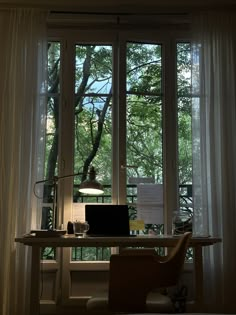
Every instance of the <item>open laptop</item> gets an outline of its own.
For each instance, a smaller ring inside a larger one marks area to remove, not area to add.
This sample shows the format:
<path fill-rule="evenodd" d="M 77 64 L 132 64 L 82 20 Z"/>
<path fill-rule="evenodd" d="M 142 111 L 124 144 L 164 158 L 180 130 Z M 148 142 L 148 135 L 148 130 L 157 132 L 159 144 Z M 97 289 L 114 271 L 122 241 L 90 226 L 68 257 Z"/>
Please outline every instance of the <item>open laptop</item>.
<path fill-rule="evenodd" d="M 85 218 L 88 223 L 90 227 L 86 234 L 89 236 L 101 236 L 105 237 L 112 236 L 130 236 L 129 218 L 128 207 L 127 205 L 98 204 L 90 204 L 85 206 Z"/>

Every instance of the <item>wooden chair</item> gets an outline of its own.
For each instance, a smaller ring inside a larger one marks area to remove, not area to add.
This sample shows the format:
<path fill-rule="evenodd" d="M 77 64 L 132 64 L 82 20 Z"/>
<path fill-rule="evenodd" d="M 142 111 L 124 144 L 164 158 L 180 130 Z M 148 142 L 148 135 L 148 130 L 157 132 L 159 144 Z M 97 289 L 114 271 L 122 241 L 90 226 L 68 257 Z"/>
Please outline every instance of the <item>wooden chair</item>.
<path fill-rule="evenodd" d="M 87 303 L 87 310 L 102 314 L 101 313 L 105 314 L 105 310 L 108 310 L 111 314 L 122 313 L 167 313 L 173 312 L 173 305 L 170 297 L 161 293 L 161 290 L 176 285 L 180 276 L 184 263 L 187 248 L 191 233 L 187 232 L 180 237 L 176 245 L 167 256 L 161 256 L 157 255 L 154 249 L 125 249 L 119 254 L 111 255 L 110 261 L 109 282 L 109 289 L 107 294 L 90 298 Z"/>

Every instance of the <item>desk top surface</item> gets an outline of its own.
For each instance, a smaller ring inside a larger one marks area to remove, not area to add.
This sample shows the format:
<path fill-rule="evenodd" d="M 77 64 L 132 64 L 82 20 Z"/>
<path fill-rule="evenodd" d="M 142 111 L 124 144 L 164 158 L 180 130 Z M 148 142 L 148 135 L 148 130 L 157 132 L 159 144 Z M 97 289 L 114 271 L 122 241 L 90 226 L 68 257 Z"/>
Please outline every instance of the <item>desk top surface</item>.
<path fill-rule="evenodd" d="M 30 235 L 15 238 L 15 242 L 30 246 L 46 247 L 120 247 L 131 246 L 136 247 L 140 246 L 147 247 L 174 247 L 180 236 L 164 235 L 157 236 L 149 235 L 141 235 L 126 237 L 89 237 L 89 236 L 82 238 L 75 237 L 74 235 L 68 235 L 53 237 L 38 237 Z M 190 247 L 202 246 L 206 246 L 221 242 L 221 238 L 215 237 L 211 237 L 193 236 L 190 240 Z"/>

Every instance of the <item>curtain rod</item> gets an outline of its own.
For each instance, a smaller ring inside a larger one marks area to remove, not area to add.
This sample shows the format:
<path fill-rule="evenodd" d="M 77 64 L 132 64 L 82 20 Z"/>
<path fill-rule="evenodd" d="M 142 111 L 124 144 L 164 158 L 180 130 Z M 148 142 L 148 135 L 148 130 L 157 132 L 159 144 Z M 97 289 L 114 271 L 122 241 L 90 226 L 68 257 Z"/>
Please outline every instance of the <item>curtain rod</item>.
<path fill-rule="evenodd" d="M 173 15 L 174 16 L 183 15 L 187 15 L 190 13 L 186 12 L 168 12 L 150 13 L 144 13 L 146 12 L 140 13 L 122 12 L 100 12 L 82 11 L 66 11 L 62 10 L 62 11 L 51 10 L 50 13 L 55 14 L 63 14 L 82 15 L 99 15 L 126 16 L 144 16 L 142 15 L 149 16 L 163 16 L 167 15 L 169 16 Z"/>

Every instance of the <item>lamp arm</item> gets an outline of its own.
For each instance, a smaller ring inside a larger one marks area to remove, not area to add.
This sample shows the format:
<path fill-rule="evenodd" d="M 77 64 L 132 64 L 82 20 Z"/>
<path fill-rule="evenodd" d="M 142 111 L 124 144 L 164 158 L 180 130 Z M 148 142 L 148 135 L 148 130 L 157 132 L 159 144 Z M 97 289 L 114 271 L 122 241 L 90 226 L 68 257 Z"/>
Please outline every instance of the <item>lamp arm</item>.
<path fill-rule="evenodd" d="M 80 172 L 72 174 L 71 174 L 58 177 L 56 177 L 56 181 L 58 181 L 58 180 L 70 177 L 75 177 L 76 176 L 83 175 L 83 173 L 78 173 Z"/>
<path fill-rule="evenodd" d="M 57 184 L 60 179 L 62 179 L 70 177 L 74 177 L 78 175 L 82 175 L 84 173 L 73 173 L 75 174 L 71 174 L 62 176 L 54 176 L 53 178 L 37 181 L 35 182 L 34 187 L 34 193 L 36 197 L 38 197 L 35 192 L 35 187 L 37 184 L 44 183 L 48 182 L 52 184 L 53 193 L 54 199 L 53 197 L 52 215 L 52 230 L 56 228 L 56 224 L 57 220 L 56 218 L 57 208 Z"/>
<path fill-rule="evenodd" d="M 76 176 L 83 175 L 83 173 L 73 173 L 75 174 L 71 174 L 62 176 L 55 176 L 52 178 L 47 179 L 38 181 L 35 182 L 35 186 L 37 184 L 49 182 L 52 182 L 53 185 L 54 183 L 58 182 L 58 180 L 70 177 L 74 177 Z"/>
<path fill-rule="evenodd" d="M 85 173 L 77 172 L 79 173 L 75 173 L 61 176 L 54 176 L 51 178 L 43 180 L 36 181 L 34 184 L 34 194 L 37 198 L 41 198 L 36 194 L 35 189 L 36 185 L 42 183 L 51 183 L 53 192 L 52 223 L 52 229 L 56 228 L 57 222 L 57 191 L 58 181 L 61 179 L 82 175 Z M 89 180 L 84 181 L 81 185 L 84 183 L 83 187 L 80 186 L 80 192 L 94 195 L 92 194 L 100 194 L 104 192 L 103 187 L 100 183 L 97 182 L 95 178 L 96 174 L 94 167 L 91 167 L 90 171 L 85 174 L 89 176 Z"/>

